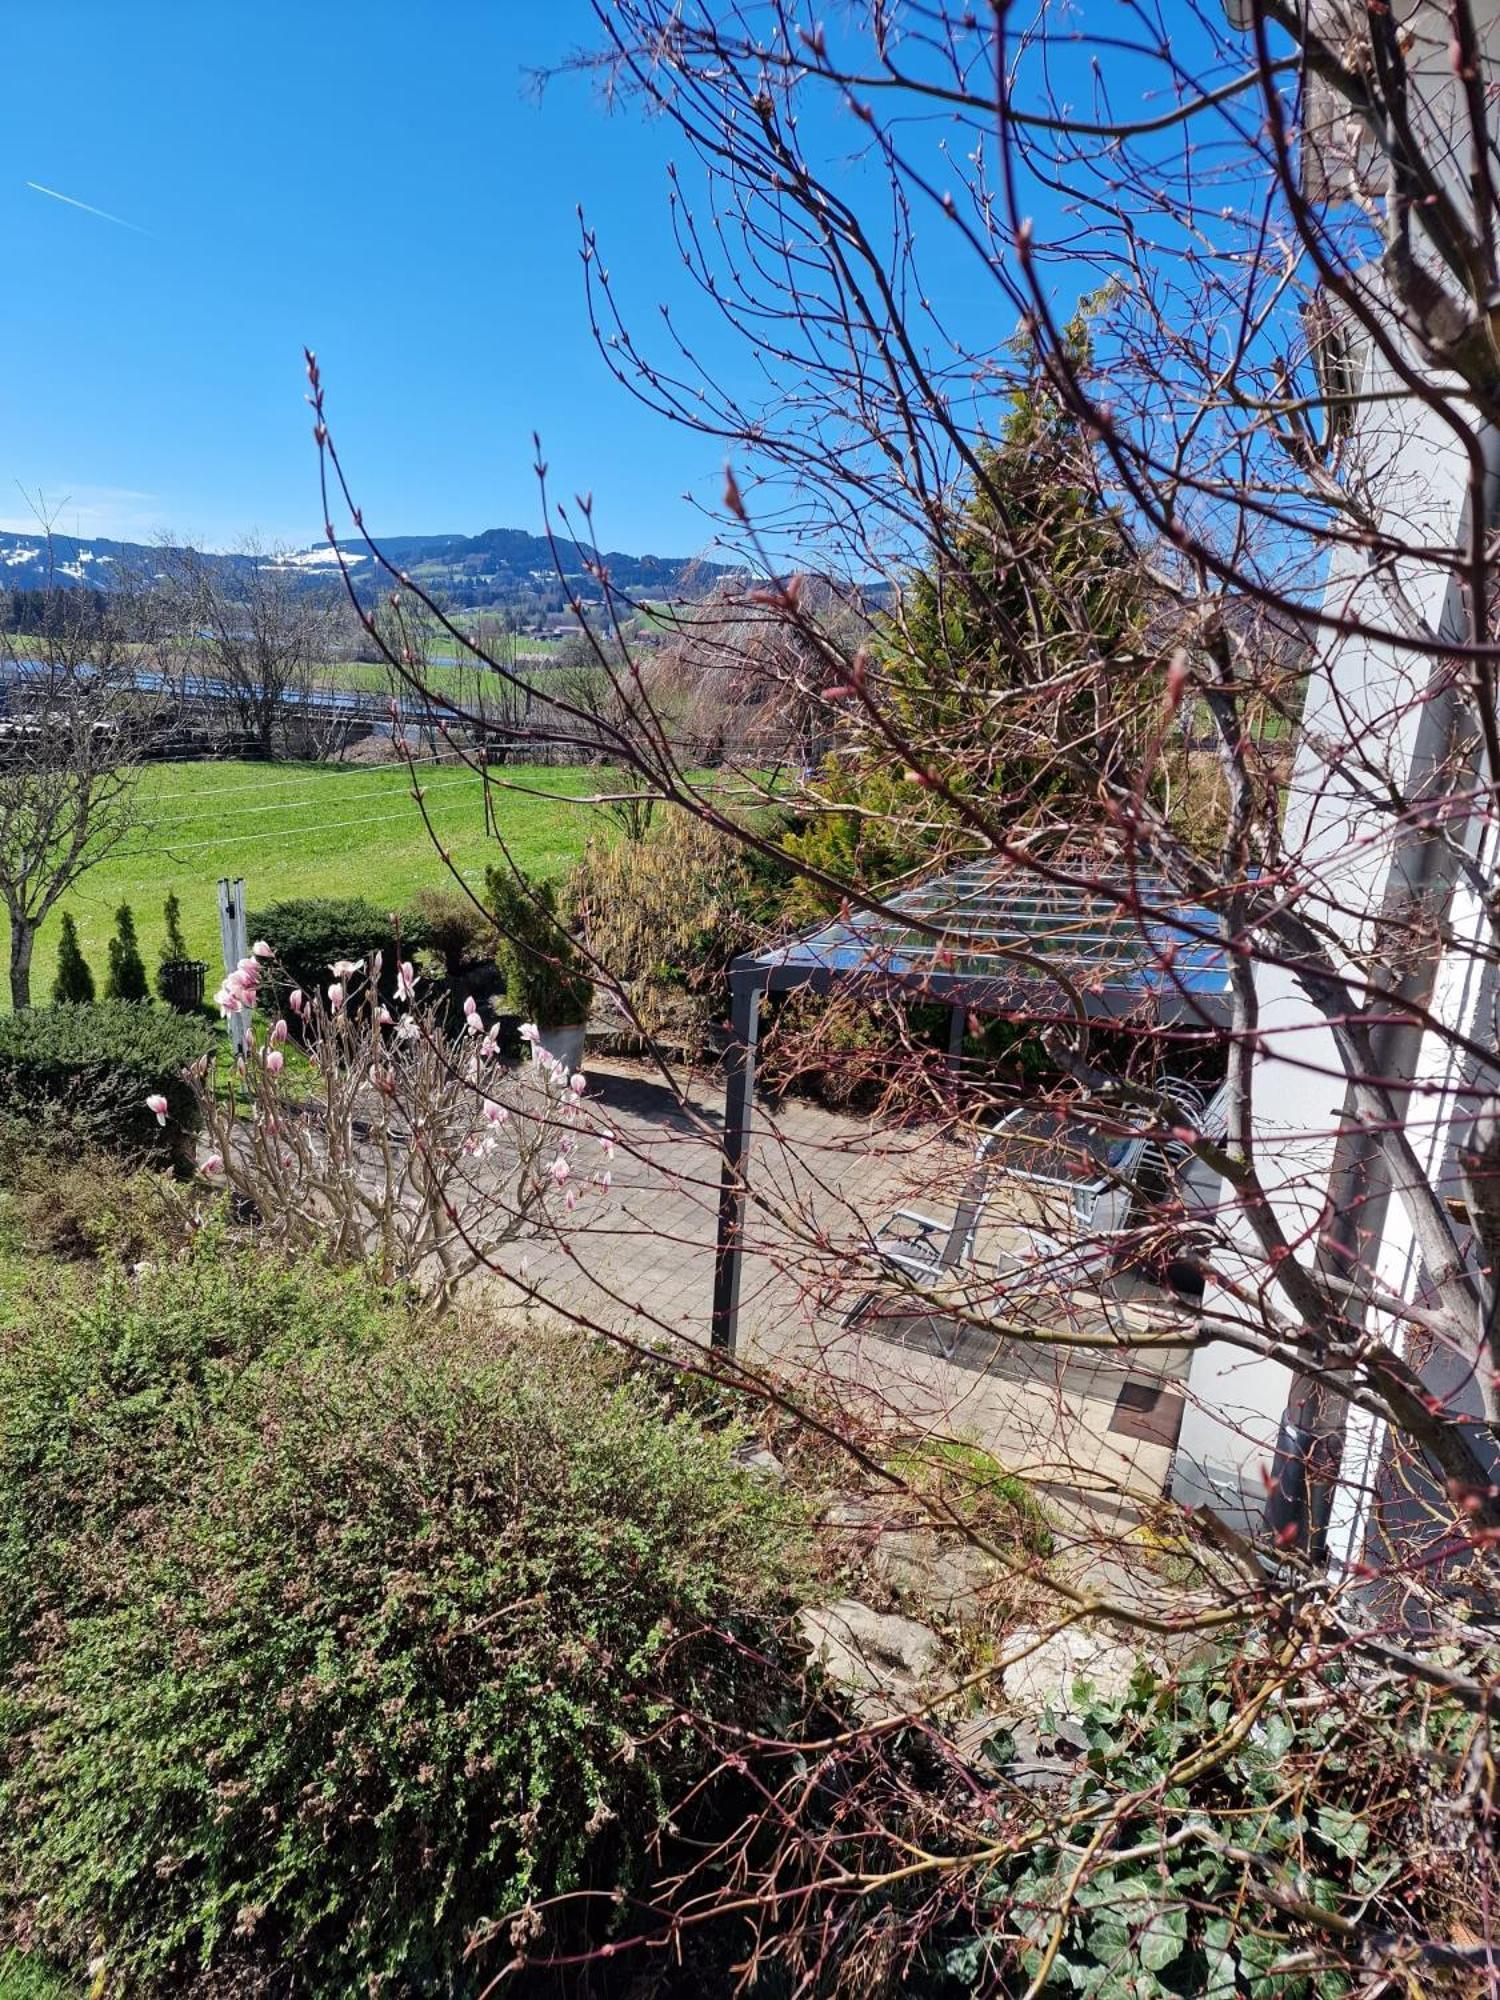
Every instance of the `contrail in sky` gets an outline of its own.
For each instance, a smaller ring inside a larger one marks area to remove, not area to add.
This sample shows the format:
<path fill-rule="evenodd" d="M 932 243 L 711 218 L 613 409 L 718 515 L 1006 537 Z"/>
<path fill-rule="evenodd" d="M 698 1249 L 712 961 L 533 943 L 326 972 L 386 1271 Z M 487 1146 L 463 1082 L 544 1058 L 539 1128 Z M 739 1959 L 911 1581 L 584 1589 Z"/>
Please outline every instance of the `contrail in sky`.
<path fill-rule="evenodd" d="M 29 180 L 24 184 L 29 188 L 48 197 L 120 226 L 135 233 L 146 234 L 150 233 L 139 226 L 108 212 L 38 183 Z"/>

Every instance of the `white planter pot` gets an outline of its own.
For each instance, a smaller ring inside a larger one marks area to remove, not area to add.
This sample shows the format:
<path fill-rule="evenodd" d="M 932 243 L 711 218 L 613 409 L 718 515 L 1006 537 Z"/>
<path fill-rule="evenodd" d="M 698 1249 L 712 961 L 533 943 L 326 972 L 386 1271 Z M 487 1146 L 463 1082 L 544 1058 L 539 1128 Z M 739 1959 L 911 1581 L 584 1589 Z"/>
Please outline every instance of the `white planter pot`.
<path fill-rule="evenodd" d="M 571 1072 L 582 1067 L 585 1049 L 586 1025 L 580 1023 L 549 1028 L 539 1028 L 539 1042 L 533 1045 L 533 1061 L 539 1061 L 544 1051 Z"/>

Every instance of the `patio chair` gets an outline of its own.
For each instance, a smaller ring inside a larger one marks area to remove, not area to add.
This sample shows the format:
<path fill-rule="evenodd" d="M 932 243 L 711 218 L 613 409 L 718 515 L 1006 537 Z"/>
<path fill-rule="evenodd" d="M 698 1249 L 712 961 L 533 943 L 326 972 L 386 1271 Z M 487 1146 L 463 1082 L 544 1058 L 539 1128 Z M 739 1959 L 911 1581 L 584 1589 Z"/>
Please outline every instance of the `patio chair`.
<path fill-rule="evenodd" d="M 899 1208 L 881 1225 L 873 1240 L 873 1252 L 882 1266 L 901 1277 L 920 1284 L 963 1265 L 972 1255 L 973 1241 L 987 1191 L 989 1139 L 976 1148 L 975 1165 L 960 1196 L 954 1215 L 946 1221 L 915 1209 Z M 844 1316 L 843 1325 L 852 1326 L 868 1315 L 886 1295 L 875 1289 L 863 1294 Z"/>

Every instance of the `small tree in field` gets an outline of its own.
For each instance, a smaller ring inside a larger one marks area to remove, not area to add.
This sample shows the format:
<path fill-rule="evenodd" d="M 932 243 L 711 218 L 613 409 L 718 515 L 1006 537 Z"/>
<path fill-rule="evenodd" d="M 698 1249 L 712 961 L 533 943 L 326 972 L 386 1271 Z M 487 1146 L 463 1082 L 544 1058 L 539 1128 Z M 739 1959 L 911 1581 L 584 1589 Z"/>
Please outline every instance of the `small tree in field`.
<path fill-rule="evenodd" d="M 106 999 L 137 1003 L 148 1002 L 150 995 L 145 966 L 140 952 L 132 909 L 128 903 L 122 903 L 116 911 L 116 930 L 108 945 L 108 970 L 105 992 Z"/>
<path fill-rule="evenodd" d="M 22 644 L 18 635 L 0 631 L 0 662 L 8 666 L 13 686 L 9 715 L 0 740 L 0 896 L 9 920 L 9 980 L 12 1007 L 31 1005 L 31 967 L 37 932 L 50 911 L 79 878 L 114 849 L 132 824 L 134 787 L 143 741 L 142 710 L 129 638 L 144 614 L 144 598 L 123 579 L 108 595 L 49 585 L 41 629 Z"/>
<path fill-rule="evenodd" d="M 318 667 L 330 658 L 338 642 L 338 622 L 328 596 L 283 562 L 278 551 L 263 549 L 254 541 L 245 543 L 229 566 L 207 559 L 193 549 L 168 549 L 161 552 L 178 641 L 188 652 L 186 671 L 202 670 L 221 687 L 240 734 L 266 759 L 299 748 L 299 728 L 305 728 Z"/>
<path fill-rule="evenodd" d="M 75 920 L 69 911 L 62 915 L 57 964 L 51 995 L 53 1006 L 92 1004 L 96 997 L 95 979 L 79 945 Z"/>

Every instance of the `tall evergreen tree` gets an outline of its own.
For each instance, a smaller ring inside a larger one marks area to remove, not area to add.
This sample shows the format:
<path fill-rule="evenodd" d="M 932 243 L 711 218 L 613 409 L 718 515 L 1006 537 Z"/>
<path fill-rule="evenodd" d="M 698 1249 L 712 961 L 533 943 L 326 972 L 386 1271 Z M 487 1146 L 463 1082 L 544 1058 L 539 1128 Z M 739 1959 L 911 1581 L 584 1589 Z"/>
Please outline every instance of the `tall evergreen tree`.
<path fill-rule="evenodd" d="M 159 953 L 155 988 L 160 998 L 166 1001 L 170 999 L 167 969 L 173 963 L 186 960 L 191 956 L 181 928 L 181 913 L 179 900 L 174 890 L 168 893 L 163 906 L 164 934 Z"/>
<path fill-rule="evenodd" d="M 122 903 L 116 913 L 116 931 L 108 946 L 109 967 L 105 991 L 106 999 L 134 1002 L 149 1002 L 150 991 L 145 968 L 140 952 L 132 910 L 127 903 Z"/>
<path fill-rule="evenodd" d="M 53 1005 L 91 1004 L 96 999 L 96 988 L 93 974 L 82 953 L 73 916 L 66 912 L 62 915 L 57 965 L 51 995 Z"/>

